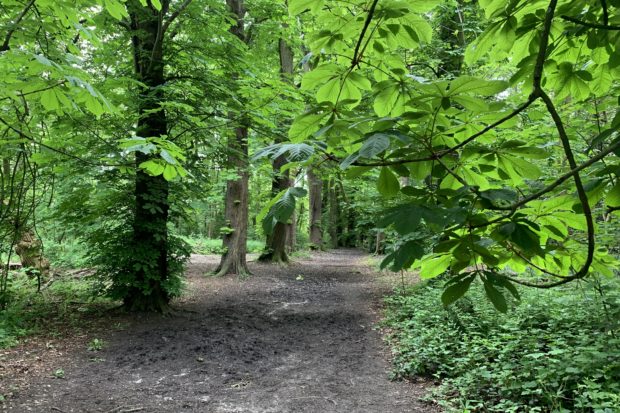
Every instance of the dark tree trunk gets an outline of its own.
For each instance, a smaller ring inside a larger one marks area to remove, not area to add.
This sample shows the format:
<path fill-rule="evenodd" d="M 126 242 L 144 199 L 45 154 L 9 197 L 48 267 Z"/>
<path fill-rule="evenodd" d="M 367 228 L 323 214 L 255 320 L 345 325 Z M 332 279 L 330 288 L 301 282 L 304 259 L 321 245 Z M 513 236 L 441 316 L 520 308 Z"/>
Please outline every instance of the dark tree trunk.
<path fill-rule="evenodd" d="M 229 166 L 235 169 L 238 177 L 237 179 L 227 181 L 225 204 L 225 212 L 226 226 L 231 229 L 223 233 L 223 245 L 225 250 L 219 266 L 215 271 L 216 275 L 236 274 L 243 277 L 250 274 L 246 260 L 247 244 L 249 185 L 248 160 L 248 133 L 247 118 L 242 118 L 240 126 L 236 127 L 234 137 L 230 138 L 228 144 L 229 153 L 228 158 Z M 243 0 L 227 0 L 227 4 L 237 23 L 231 27 L 230 32 L 239 38 L 242 42 L 247 42 L 244 26 L 244 16 L 246 12 Z M 237 79 L 238 75 L 234 73 L 233 78 Z"/>
<path fill-rule="evenodd" d="M 267 236 L 265 252 L 259 257 L 259 261 L 268 262 L 288 262 L 288 257 L 286 252 L 287 240 L 289 234 L 295 230 L 295 225 L 280 222 L 275 225 L 271 234 Z M 274 160 L 272 165 L 274 176 L 272 183 L 272 196 L 276 196 L 280 192 L 289 188 L 291 184 L 289 177 L 289 171 L 282 172 L 282 167 L 287 163 L 286 156 L 281 156 Z M 287 43 L 282 39 L 280 39 L 278 45 L 280 61 L 280 71 L 282 80 L 288 83 L 292 82 L 293 72 L 294 68 L 293 63 L 293 52 Z M 280 138 L 276 138 L 275 143 L 283 142 Z M 296 217 L 292 217 L 293 223 Z"/>
<path fill-rule="evenodd" d="M 322 217 L 322 181 L 314 172 L 314 167 L 308 167 L 307 174 L 309 189 L 309 237 L 312 250 L 313 249 L 321 249 L 323 244 L 322 235 L 321 219 Z"/>
<path fill-rule="evenodd" d="M 287 238 L 289 223 L 278 222 L 274 227 L 272 233 L 267 236 L 265 250 L 258 259 L 262 262 L 271 262 L 284 263 L 288 262 L 288 256 L 286 252 Z M 280 192 L 289 188 L 290 183 L 288 170 L 284 172 L 280 171 L 287 161 L 285 157 L 282 156 L 275 159 L 272 164 L 274 175 L 272 182 L 272 196 L 276 196 Z"/>
<path fill-rule="evenodd" d="M 134 281 L 128 290 L 123 302 L 126 308 L 133 311 L 166 311 L 171 297 L 164 287 L 169 275 L 168 270 L 168 239 L 167 226 L 169 211 L 168 195 L 169 186 L 163 175 L 151 176 L 138 167 L 153 156 L 137 152 L 135 160 L 136 169 L 135 186 L 135 206 L 133 227 L 134 259 Z M 165 111 L 161 107 L 164 97 L 162 90 L 164 82 L 164 73 L 162 23 L 162 14 L 142 6 L 138 0 L 130 0 L 127 4 L 131 20 L 135 75 L 144 86 L 140 94 L 139 107 L 140 116 L 136 134 L 141 137 L 160 137 L 167 134 L 167 123 Z"/>

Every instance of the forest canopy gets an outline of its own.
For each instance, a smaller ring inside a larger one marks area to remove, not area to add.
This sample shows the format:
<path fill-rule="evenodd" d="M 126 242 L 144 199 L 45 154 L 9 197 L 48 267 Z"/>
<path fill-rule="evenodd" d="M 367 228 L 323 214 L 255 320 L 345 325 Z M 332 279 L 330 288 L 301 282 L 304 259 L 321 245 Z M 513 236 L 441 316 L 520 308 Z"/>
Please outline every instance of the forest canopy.
<path fill-rule="evenodd" d="M 29 241 L 30 265 L 41 274 L 50 267 L 37 247 L 37 238 L 77 239 L 86 246 L 85 263 L 96 268 L 101 291 L 133 310 L 166 311 L 170 300 L 180 293 L 183 266 L 191 250 L 186 237 L 199 232 L 224 239 L 219 274 L 246 274 L 247 238 L 264 240 L 261 260 L 284 263 L 302 235 L 313 247 L 362 246 L 387 253 L 381 267 L 397 271 L 416 268 L 423 279 L 448 274 L 442 298 L 445 307 L 461 298 L 478 279 L 496 309 L 505 313 L 509 301 L 520 297 L 515 285 L 548 289 L 594 275 L 613 276 L 618 266 L 617 221 L 620 208 L 620 155 L 618 83 L 620 68 L 620 2 L 575 0 L 353 0 L 225 1 L 201 0 L 4 0 L 0 6 L 0 150 L 2 161 L 0 196 L 1 250 L 0 305 L 9 303 L 10 266 L 15 247 Z"/>

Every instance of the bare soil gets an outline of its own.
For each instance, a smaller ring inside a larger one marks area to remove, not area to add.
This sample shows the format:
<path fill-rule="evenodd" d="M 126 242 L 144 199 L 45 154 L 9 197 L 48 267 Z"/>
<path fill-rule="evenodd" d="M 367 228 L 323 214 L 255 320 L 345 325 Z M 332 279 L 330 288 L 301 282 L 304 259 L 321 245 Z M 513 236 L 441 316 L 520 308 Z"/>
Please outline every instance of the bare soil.
<path fill-rule="evenodd" d="M 0 410 L 15 412 L 102 412 L 110 413 L 175 412 L 437 412 L 439 408 L 418 400 L 429 390 L 426 383 L 390 382 L 388 354 L 375 325 L 382 296 L 387 292 L 388 283 L 364 264 L 365 255 L 352 249 L 314 254 L 285 268 L 252 262 L 250 268 L 254 275 L 246 280 L 230 277 L 215 278 L 204 276 L 217 265 L 217 257 L 193 256 L 187 272 L 187 291 L 183 298 L 174 303 L 175 313 L 167 317 L 144 314 L 111 318 L 105 327 L 91 333 L 105 343 L 100 351 L 87 351 L 87 343 L 94 336 L 69 338 L 46 349 L 24 347 L 4 354 L 0 362 L 8 366 L 20 361 L 23 371 L 13 368 L 11 376 L 0 376 L 0 394 L 10 394 Z M 63 369 L 64 378 L 55 378 L 52 372 Z"/>

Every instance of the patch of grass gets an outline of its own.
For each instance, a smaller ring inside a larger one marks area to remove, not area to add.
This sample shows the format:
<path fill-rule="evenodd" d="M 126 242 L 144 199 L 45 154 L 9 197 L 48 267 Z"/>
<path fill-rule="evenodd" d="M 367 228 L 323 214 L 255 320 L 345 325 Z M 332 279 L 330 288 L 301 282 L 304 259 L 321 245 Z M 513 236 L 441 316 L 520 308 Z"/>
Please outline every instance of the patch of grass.
<path fill-rule="evenodd" d="M 225 251 L 222 245 L 222 239 L 212 239 L 197 237 L 183 237 L 184 240 L 191 245 L 193 253 L 198 254 L 207 255 L 214 254 L 219 255 L 224 253 Z M 247 240 L 247 253 L 261 253 L 264 247 L 264 242 L 253 240 Z"/>
<path fill-rule="evenodd" d="M 296 259 L 308 259 L 312 257 L 312 255 L 311 251 L 307 250 L 295 250 L 297 251 L 293 251 L 290 255 L 291 258 Z"/>
<path fill-rule="evenodd" d="M 446 309 L 440 305 L 441 286 L 438 281 L 419 285 L 388 298 L 385 324 L 392 332 L 390 338 L 393 346 L 395 378 L 423 375 L 438 378 L 443 382 L 434 396 L 450 411 L 523 412 L 592 412 L 609 413 L 620 412 L 620 281 L 608 281 L 601 283 L 570 285 L 564 288 L 548 290 L 521 289 L 521 303 L 514 303 L 507 314 L 497 313 L 487 300 L 480 285 L 474 285 L 468 296 Z"/>

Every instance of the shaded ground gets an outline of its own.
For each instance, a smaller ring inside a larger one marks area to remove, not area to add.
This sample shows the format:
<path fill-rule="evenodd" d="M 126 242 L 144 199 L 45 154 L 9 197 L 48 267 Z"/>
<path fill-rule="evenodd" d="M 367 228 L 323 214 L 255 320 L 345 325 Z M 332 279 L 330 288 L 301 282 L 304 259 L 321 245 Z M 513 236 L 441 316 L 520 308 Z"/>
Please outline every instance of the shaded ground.
<path fill-rule="evenodd" d="M 188 271 L 189 293 L 174 305 L 178 312 L 167 318 L 151 315 L 136 316 L 112 322 L 107 332 L 98 333 L 105 343 L 101 352 L 88 352 L 83 337 L 77 346 L 56 351 L 44 374 L 32 374 L 27 387 L 17 390 L 3 406 L 6 411 L 29 412 L 236 412 L 436 412 L 436 408 L 417 400 L 427 391 L 423 385 L 388 381 L 389 365 L 379 333 L 372 327 L 378 318 L 375 309 L 386 288 L 362 263 L 365 256 L 355 251 L 341 250 L 315 255 L 312 259 L 300 260 L 286 269 L 255 263 L 249 266 L 255 275 L 244 282 L 232 277 L 221 278 L 203 277 L 204 273 L 214 269 L 217 261 L 214 257 L 194 256 Z M 14 377 L 1 379 L 0 388 L 18 385 L 20 372 L 14 371 Z M 54 378 L 51 373 L 60 367 L 64 372 L 64 378 Z M 31 354 L 19 354 L 26 358 L 40 357 L 34 349 Z"/>

